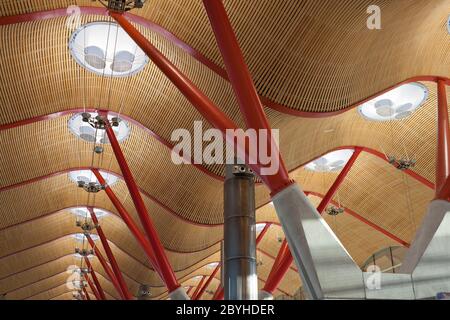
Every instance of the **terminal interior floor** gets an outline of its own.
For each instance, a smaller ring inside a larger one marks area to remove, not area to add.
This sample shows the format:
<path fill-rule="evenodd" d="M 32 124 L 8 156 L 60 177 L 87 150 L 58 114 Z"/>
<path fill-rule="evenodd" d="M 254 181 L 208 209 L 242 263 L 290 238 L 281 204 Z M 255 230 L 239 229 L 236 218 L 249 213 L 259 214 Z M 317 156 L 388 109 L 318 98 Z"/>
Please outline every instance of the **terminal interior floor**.
<path fill-rule="evenodd" d="M 184 297 L 201 300 L 222 299 L 224 219 L 225 164 L 204 161 L 178 164 L 174 159 L 174 131 L 182 129 L 193 136 L 199 122 L 204 132 L 218 126 L 154 59 L 142 42 L 149 43 L 218 108 L 222 119 L 228 119 L 241 129 L 254 128 L 248 117 L 258 113 L 250 105 L 242 107 L 238 82 L 224 56 L 227 38 L 220 23 L 214 24 L 222 4 L 246 65 L 233 67 L 242 71 L 247 67 L 270 128 L 279 133 L 279 153 L 290 179 L 300 187 L 312 206 L 321 208 L 314 217 L 335 240 L 330 248 L 320 233 L 307 236 L 324 298 L 328 298 L 334 279 L 323 280 L 320 257 L 339 245 L 363 273 L 375 267 L 384 274 L 397 274 L 424 221 L 430 204 L 436 199 L 446 203 L 450 195 L 448 104 L 450 100 L 450 0 L 146 0 L 141 7 L 122 13 L 107 11 L 108 1 L 74 0 L 1 0 L 0 13 L 0 300 L 107 300 L 130 299 L 163 300 Z M 252 227 L 256 251 L 256 285 L 275 299 L 298 300 L 311 298 L 311 289 L 303 285 L 305 272 L 293 247 L 302 234 L 285 235 L 286 229 L 275 200 L 278 191 L 261 176 L 255 178 L 254 194 L 256 225 Z M 207 140 L 193 146 L 193 152 L 207 148 Z M 118 16 L 132 23 L 128 30 Z M 439 287 L 434 293 L 450 291 Z"/>

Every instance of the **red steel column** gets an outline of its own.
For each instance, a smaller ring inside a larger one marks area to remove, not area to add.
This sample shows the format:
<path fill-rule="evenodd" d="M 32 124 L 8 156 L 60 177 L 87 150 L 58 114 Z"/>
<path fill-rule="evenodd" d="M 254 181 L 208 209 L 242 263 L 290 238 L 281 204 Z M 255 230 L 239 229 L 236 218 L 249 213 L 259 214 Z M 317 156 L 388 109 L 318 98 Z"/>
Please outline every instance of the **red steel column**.
<path fill-rule="evenodd" d="M 448 112 L 448 106 L 446 90 L 446 84 L 444 79 L 438 79 L 437 83 L 438 103 L 438 116 L 437 139 L 437 152 L 436 175 L 436 181 L 435 185 L 436 191 L 436 198 L 447 200 L 450 193 L 450 186 L 445 183 L 449 180 L 450 172 L 450 134 Z"/>
<path fill-rule="evenodd" d="M 113 272 L 97 247 L 92 239 L 89 235 L 85 235 L 90 245 L 93 249 L 95 253 L 96 256 L 110 279 L 116 290 L 118 292 L 122 299 L 126 300 L 126 298 L 122 291 L 120 286 Z"/>
<path fill-rule="evenodd" d="M 177 280 L 174 272 L 170 264 L 155 228 L 151 220 L 136 183 L 126 161 L 124 154 L 123 154 L 114 132 L 105 114 L 104 116 L 104 120 L 106 124 L 105 128 L 112 148 L 122 173 L 130 194 L 139 216 L 142 225 L 147 235 L 158 265 L 164 280 L 170 292 L 171 292 L 181 287 Z"/>
<path fill-rule="evenodd" d="M 242 53 L 232 27 L 230 23 L 225 9 L 221 0 L 202 0 L 209 18 L 219 48 L 223 59 L 230 82 L 233 88 L 247 127 L 257 130 L 263 129 L 268 131 L 268 139 L 267 144 L 272 153 L 280 155 L 277 146 L 274 142 L 271 132 L 271 129 L 258 94 L 255 87 Z M 284 164 L 283 159 L 279 155 L 279 172 L 270 178 L 268 186 L 273 193 L 291 184 L 288 172 Z"/>
<path fill-rule="evenodd" d="M 188 297 L 190 293 L 194 287 L 190 286 L 187 292 Z"/>
<path fill-rule="evenodd" d="M 122 219 L 134 236 L 148 257 L 150 262 L 155 270 L 160 274 L 161 278 L 163 278 L 160 271 L 155 257 L 149 241 L 145 236 L 140 230 L 130 215 L 110 187 L 106 185 L 106 181 L 100 173 L 98 169 L 91 169 L 100 184 L 106 186 L 105 191 L 108 197 L 114 206 L 117 210 Z"/>
<path fill-rule="evenodd" d="M 110 14 L 127 33 L 146 54 L 152 61 L 167 77 L 210 124 L 214 127 L 220 130 L 225 139 L 230 138 L 227 142 L 239 149 L 244 151 L 247 157 L 249 157 L 248 146 L 236 145 L 234 137 L 226 136 L 226 129 L 237 129 L 237 125 L 223 112 L 202 92 L 173 64 L 156 48 L 121 14 L 116 12 L 110 12 Z M 249 165 L 261 178 L 267 186 L 276 186 L 277 175 L 260 175 L 261 164 L 253 164 L 249 163 Z"/>
<path fill-rule="evenodd" d="M 120 270 L 119 266 L 111 249 L 104 233 L 92 208 L 90 206 L 88 209 L 90 213 L 92 220 L 96 227 L 98 236 L 99 236 L 104 249 L 110 263 L 112 267 L 114 273 L 122 291 L 126 299 L 129 300 L 133 299 L 131 294 Z M 85 236 L 90 237 L 89 234 Z"/>
<path fill-rule="evenodd" d="M 92 282 L 87 274 L 85 274 L 84 277 L 88 283 L 88 284 L 97 300 L 101 300 L 101 298 L 96 288 Z"/>
<path fill-rule="evenodd" d="M 270 273 L 264 286 L 263 291 L 265 291 L 272 294 L 278 286 L 293 261 L 292 255 L 288 247 L 287 241 L 285 239 L 283 244 L 279 251 Z M 324 197 L 317 208 L 317 211 L 321 214 L 329 204 L 355 162 L 362 150 L 361 148 L 355 148 L 354 152 Z"/>
<path fill-rule="evenodd" d="M 202 278 L 197 286 L 195 291 L 194 292 L 192 296 L 195 301 L 195 298 L 199 292 L 203 284 L 206 277 L 207 276 L 202 276 Z"/>
<path fill-rule="evenodd" d="M 86 265 L 89 269 L 93 280 L 98 292 L 101 299 L 102 300 L 107 300 L 103 288 L 102 288 L 100 283 L 92 266 L 88 258 L 86 257 L 84 257 L 84 259 L 86 263 Z"/>
<path fill-rule="evenodd" d="M 197 294 L 197 295 L 192 297 L 192 300 L 199 300 L 207 288 L 210 284 L 212 280 L 220 269 L 220 264 L 218 264 L 215 268 L 214 270 L 208 278 L 204 285 L 201 288 Z"/>
<path fill-rule="evenodd" d="M 82 290 L 86 299 L 87 300 L 91 300 L 89 295 L 85 287 L 83 286 Z"/>

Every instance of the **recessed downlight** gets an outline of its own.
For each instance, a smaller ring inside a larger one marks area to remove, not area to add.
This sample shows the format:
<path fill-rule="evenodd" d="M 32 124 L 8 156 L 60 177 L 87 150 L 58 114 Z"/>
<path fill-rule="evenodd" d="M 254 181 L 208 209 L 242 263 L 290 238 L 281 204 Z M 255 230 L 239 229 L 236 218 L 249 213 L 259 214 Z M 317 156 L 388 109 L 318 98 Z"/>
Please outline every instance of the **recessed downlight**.
<path fill-rule="evenodd" d="M 383 121 L 400 120 L 405 119 L 412 115 L 426 100 L 428 96 L 428 91 L 427 87 L 419 83 L 409 83 L 397 87 L 365 103 L 358 107 L 358 111 L 365 119 L 373 121 Z"/>
<path fill-rule="evenodd" d="M 75 135 L 81 139 L 91 143 L 94 142 L 100 144 L 110 144 L 108 137 L 104 128 L 97 125 L 96 119 L 98 114 L 94 112 L 88 112 L 86 113 L 79 113 L 74 115 L 69 119 L 68 124 L 69 129 L 71 133 Z M 127 139 L 130 134 L 131 128 L 127 121 L 120 119 L 117 121 L 113 121 L 119 119 L 113 115 L 108 115 L 108 119 L 110 123 L 115 123 L 117 126 L 112 126 L 112 128 L 118 141 L 122 142 Z M 86 114 L 89 118 L 89 121 L 86 121 Z"/>
<path fill-rule="evenodd" d="M 109 77 L 121 77 L 133 75 L 143 69 L 149 60 L 145 54 L 119 25 L 113 22 L 100 21 L 86 24 L 77 29 L 72 35 L 69 41 L 69 49 L 73 58 L 75 59 L 77 63 L 88 70 L 97 74 Z"/>
<path fill-rule="evenodd" d="M 306 165 L 305 164 L 305 169 L 312 171 L 319 172 L 333 172 L 340 171 L 345 165 L 348 161 L 352 155 L 354 151 L 353 149 L 343 149 L 341 150 L 337 150 L 329 153 L 317 159 L 312 161 Z"/>

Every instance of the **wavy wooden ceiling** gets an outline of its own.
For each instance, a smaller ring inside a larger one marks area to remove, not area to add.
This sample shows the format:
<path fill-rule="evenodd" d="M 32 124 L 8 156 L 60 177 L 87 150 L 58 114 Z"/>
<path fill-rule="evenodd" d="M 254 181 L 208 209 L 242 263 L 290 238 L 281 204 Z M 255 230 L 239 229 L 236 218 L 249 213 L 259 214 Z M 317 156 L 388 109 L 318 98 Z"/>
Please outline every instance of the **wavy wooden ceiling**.
<path fill-rule="evenodd" d="M 331 2 L 311 1 L 246 1 L 224 0 L 227 10 L 260 95 L 291 110 L 310 112 L 330 112 L 344 109 L 363 99 L 410 77 L 421 75 L 450 76 L 450 43 L 445 28 L 450 1 L 367 0 Z M 65 208 L 91 204 L 117 213 L 103 193 L 90 198 L 71 183 L 64 170 L 92 165 L 121 174 L 108 146 L 103 156 L 92 161 L 92 146 L 74 137 L 67 129 L 68 115 L 58 118 L 0 131 L 0 189 L 0 218 L 0 293 L 8 291 L 13 299 L 71 299 L 64 285 L 64 269 L 73 262 L 74 241 L 69 235 L 77 232 L 73 218 Z M 173 128 L 185 128 L 192 131 L 194 120 L 203 120 L 205 129 L 209 127 L 205 120 L 150 62 L 139 75 L 121 79 L 103 79 L 80 68 L 70 57 L 66 44 L 72 31 L 65 27 L 66 17 L 0 26 L 0 126 L 43 115 L 85 107 L 110 109 L 134 119 L 168 142 Z M 212 273 L 203 265 L 218 260 L 218 242 L 222 237 L 222 181 L 216 177 L 224 174 L 221 165 L 203 165 L 210 175 L 193 166 L 175 166 L 170 160 L 170 149 L 141 127 L 132 124 L 132 135 L 122 146 L 168 254 L 170 261 L 183 285 L 197 285 L 192 276 Z M 302 118 L 265 108 L 272 127 L 280 130 L 280 149 L 291 174 L 305 190 L 321 194 L 326 192 L 337 175 L 312 173 L 298 167 L 314 158 L 336 147 L 359 145 L 395 155 L 410 154 L 418 160 L 414 171 L 434 183 L 436 132 L 436 85 L 425 81 L 430 93 L 427 103 L 406 120 L 382 123 L 363 120 L 355 109 L 327 118 Z M 410 242 L 433 195 L 432 190 L 371 154 L 362 153 L 334 200 L 405 241 Z M 164 27 L 219 66 L 223 64 L 200 0 L 151 0 L 143 9 L 132 12 Z M 143 27 L 137 27 L 225 112 L 240 125 L 244 127 L 231 87 L 225 79 L 164 37 Z M 155 298 L 166 298 L 160 279 L 150 268 L 144 254 L 118 217 L 104 218 L 102 224 L 134 295 L 140 283 L 153 284 Z M 345 212 L 337 217 L 324 217 L 358 264 L 362 264 L 371 253 L 396 242 Z M 0 3 L 0 17 L 63 8 L 69 5 L 96 6 L 90 1 L 30 1 L 5 0 Z M 280 244 L 277 239 L 284 236 L 279 226 L 272 226 L 259 247 L 258 257 L 263 263 L 258 272 L 261 284 L 266 279 Z M 369 4 L 378 4 L 382 11 L 382 30 L 372 32 L 366 28 L 366 9 Z M 301 285 L 293 265 L 276 294 L 294 294 Z M 134 218 L 136 214 L 123 182 L 119 182 L 114 189 Z M 266 205 L 257 211 L 258 221 L 278 223 L 273 207 Z M 94 267 L 111 296 L 118 297 L 95 258 Z M 259 185 L 257 189 L 257 203 L 260 207 L 270 201 L 266 187 Z M 85 16 L 82 21 L 108 20 L 107 16 Z M 219 282 L 215 280 L 208 289 L 214 291 Z M 317 204 L 320 198 L 311 195 L 312 202 Z M 41 176 L 34 182 L 16 185 Z"/>

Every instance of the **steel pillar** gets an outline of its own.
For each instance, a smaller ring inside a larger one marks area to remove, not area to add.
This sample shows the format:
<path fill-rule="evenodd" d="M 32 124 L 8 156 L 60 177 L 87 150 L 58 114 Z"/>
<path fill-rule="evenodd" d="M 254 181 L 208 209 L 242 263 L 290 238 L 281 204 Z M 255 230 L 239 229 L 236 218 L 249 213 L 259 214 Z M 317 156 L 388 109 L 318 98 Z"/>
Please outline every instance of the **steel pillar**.
<path fill-rule="evenodd" d="M 250 169 L 244 165 L 226 165 L 226 176 L 224 186 L 224 277 L 225 300 L 257 300 L 258 293 L 257 288 L 256 257 L 256 240 L 254 176 Z"/>
<path fill-rule="evenodd" d="M 93 281 L 96 287 L 99 294 L 99 296 L 101 299 L 102 300 L 107 300 L 103 289 L 96 275 L 95 271 L 92 266 L 88 258 L 86 257 L 84 257 L 85 262 L 87 267 L 89 268 L 92 278 Z"/>
<path fill-rule="evenodd" d="M 97 247 L 91 237 L 87 234 L 86 237 L 95 254 L 102 266 L 104 270 L 110 279 L 116 290 L 124 301 L 125 300 L 127 299 L 122 291 L 120 286 L 112 270 Z"/>
<path fill-rule="evenodd" d="M 158 266 L 164 281 L 170 292 L 176 291 L 180 293 L 184 292 L 184 299 L 188 298 L 183 289 L 178 282 L 161 243 L 156 230 L 152 222 L 133 176 L 113 130 L 107 118 L 107 113 L 101 112 L 105 122 L 105 129 L 113 151 L 123 175 L 126 184 L 138 214 L 144 230 L 147 235 Z M 177 299 L 183 298 L 182 295 L 177 295 Z"/>
<path fill-rule="evenodd" d="M 96 299 L 97 300 L 101 300 L 101 298 L 98 292 L 98 291 L 92 282 L 87 274 L 85 274 L 84 277 L 92 291 Z"/>
<path fill-rule="evenodd" d="M 100 225 L 92 207 L 89 207 L 88 210 L 90 213 L 91 218 L 96 228 L 97 232 L 109 261 L 120 286 L 122 292 L 127 300 L 133 299 L 131 294 L 120 270 L 119 266 L 111 249 L 104 233 Z M 87 233 L 86 236 L 90 236 Z"/>
<path fill-rule="evenodd" d="M 448 111 L 448 106 L 446 90 L 446 84 L 444 79 L 438 79 L 437 83 L 438 105 L 437 143 L 438 143 L 437 147 L 436 180 L 435 186 L 436 190 L 436 199 L 448 200 L 450 193 L 450 184 L 448 183 L 450 174 L 450 135 Z"/>

